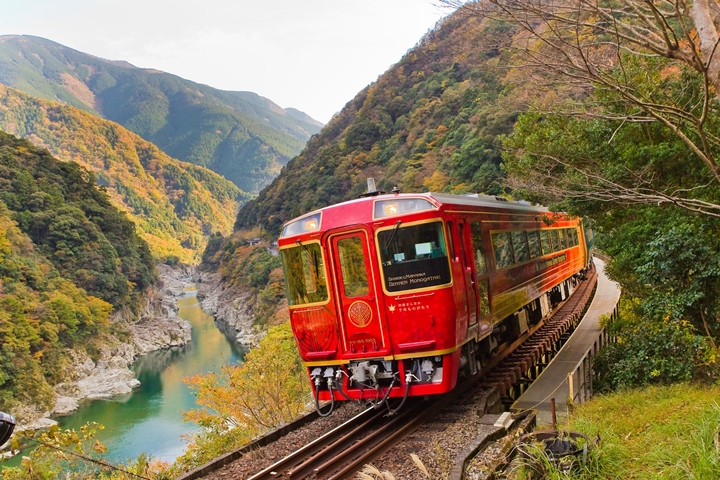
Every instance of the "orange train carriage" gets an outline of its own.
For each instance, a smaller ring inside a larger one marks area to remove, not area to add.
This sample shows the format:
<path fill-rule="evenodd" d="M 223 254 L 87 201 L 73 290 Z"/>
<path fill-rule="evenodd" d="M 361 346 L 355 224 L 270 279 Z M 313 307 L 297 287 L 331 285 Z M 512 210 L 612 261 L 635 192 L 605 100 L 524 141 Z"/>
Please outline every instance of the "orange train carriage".
<path fill-rule="evenodd" d="M 464 196 L 434 193 L 396 194 L 374 194 L 317 210 L 286 223 L 278 242 L 283 262 L 292 329 L 304 364 L 308 370 L 319 412 L 319 400 L 337 400 L 367 399 L 381 404 L 390 398 L 439 394 L 453 390 L 462 371 L 473 375 L 499 350 L 523 335 L 572 292 L 578 276 L 590 263 L 585 234 L 579 219 L 549 212 L 546 208 L 487 196 Z"/>

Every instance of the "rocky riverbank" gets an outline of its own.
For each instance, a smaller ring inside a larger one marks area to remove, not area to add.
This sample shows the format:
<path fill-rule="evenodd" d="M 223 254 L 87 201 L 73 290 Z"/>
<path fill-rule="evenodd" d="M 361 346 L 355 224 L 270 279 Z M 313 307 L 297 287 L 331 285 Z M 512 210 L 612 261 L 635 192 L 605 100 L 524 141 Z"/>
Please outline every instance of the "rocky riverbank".
<path fill-rule="evenodd" d="M 191 340 L 191 325 L 178 316 L 177 299 L 184 295 L 184 291 L 193 283 L 194 267 L 183 267 L 173 268 L 163 264 L 158 265 L 159 279 L 155 289 L 149 293 L 145 304 L 136 317 L 124 312 L 116 312 L 113 321 L 126 324 L 133 343 L 125 343 L 115 339 L 109 339 L 108 344 L 103 347 L 95 360 L 83 352 L 72 352 L 72 365 L 67 368 L 66 380 L 54 387 L 56 398 L 52 411 L 43 412 L 27 406 L 12 412 L 18 420 L 18 429 L 34 429 L 48 427 L 56 423 L 50 416 L 65 415 L 77 409 L 82 400 L 101 399 L 130 394 L 140 383 L 129 368 L 136 357 L 157 350 L 184 345 Z"/>
<path fill-rule="evenodd" d="M 215 316 L 221 330 L 227 334 L 234 335 L 235 340 L 239 343 L 246 346 L 256 346 L 265 333 L 254 328 L 253 323 L 255 304 L 255 298 L 249 291 L 230 286 L 222 282 L 219 274 L 197 271 L 194 278 L 198 289 L 198 298 L 204 311 Z"/>
<path fill-rule="evenodd" d="M 159 274 L 158 289 L 150 294 L 145 308 L 141 311 L 138 321 L 130 325 L 134 343 L 135 351 L 134 356 L 144 355 L 152 351 L 184 345 L 191 340 L 191 327 L 189 323 L 178 316 L 177 300 L 184 295 L 184 291 L 193 283 L 194 266 L 187 266 L 174 268 L 161 264 L 157 266 Z"/>

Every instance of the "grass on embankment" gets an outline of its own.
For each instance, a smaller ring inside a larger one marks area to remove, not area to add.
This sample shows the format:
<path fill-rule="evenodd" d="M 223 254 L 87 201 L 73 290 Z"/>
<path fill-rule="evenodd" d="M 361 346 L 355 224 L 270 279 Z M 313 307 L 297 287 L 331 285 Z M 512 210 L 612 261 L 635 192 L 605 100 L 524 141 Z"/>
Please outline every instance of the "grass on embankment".
<path fill-rule="evenodd" d="M 599 433 L 601 439 L 600 444 L 592 453 L 589 465 L 569 478 L 636 479 L 706 479 L 719 480 L 720 474 L 720 386 L 702 386 L 681 384 L 667 387 L 652 387 L 597 397 L 590 402 L 578 408 L 571 417 L 566 429 L 582 432 L 592 439 Z"/>

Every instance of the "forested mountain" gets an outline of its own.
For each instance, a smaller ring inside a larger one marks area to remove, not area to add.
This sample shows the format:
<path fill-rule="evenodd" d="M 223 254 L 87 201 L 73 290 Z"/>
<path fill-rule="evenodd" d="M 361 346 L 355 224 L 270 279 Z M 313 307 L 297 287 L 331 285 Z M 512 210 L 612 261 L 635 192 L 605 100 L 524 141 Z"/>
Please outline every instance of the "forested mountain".
<path fill-rule="evenodd" d="M 431 191 L 496 194 L 501 193 L 500 151 L 497 136 L 511 131 L 516 117 L 516 108 L 507 106 L 502 81 L 506 71 L 501 67 L 508 54 L 501 48 L 512 40 L 509 27 L 498 23 L 483 23 L 455 15 L 447 18 L 374 83 L 363 90 L 317 135 L 311 138 L 303 152 L 284 167 L 280 175 L 254 200 L 245 205 L 239 213 L 236 228 L 243 229 L 260 224 L 274 235 L 288 219 L 319 207 L 355 197 L 365 190 L 367 177 L 375 177 L 381 190 L 389 191 L 395 186 L 408 192 Z"/>
<path fill-rule="evenodd" d="M 34 96 L 68 104 L 119 123 L 157 146 L 172 157 L 206 167 L 226 177 L 244 191 L 256 193 L 273 179 L 288 160 L 298 154 L 309 137 L 320 129 L 321 123 L 294 109 L 283 109 L 269 100 L 251 92 L 230 92 L 195 83 L 161 71 L 137 68 L 126 62 L 106 60 L 80 52 L 39 37 L 10 35 L 0 37 L 0 82 Z"/>
<path fill-rule="evenodd" d="M 104 189 L 96 185 L 94 175 L 75 163 L 58 161 L 45 150 L 35 147 L 29 142 L 0 132 L 0 347 L 0 409 L 5 410 L 16 401 L 49 407 L 53 397 L 51 387 L 62 379 L 66 348 L 84 348 L 90 353 L 96 339 L 110 329 L 108 316 L 112 309 L 134 308 L 142 294 L 157 279 L 153 261 L 147 244 L 136 232 L 134 223 L 112 204 Z"/>
<path fill-rule="evenodd" d="M 112 200 L 129 214 L 130 219 L 135 222 L 141 235 L 148 243 L 154 255 L 161 259 L 177 259 L 189 262 L 198 257 L 204 246 L 208 235 L 215 231 L 229 232 L 239 202 L 249 197 L 230 182 L 205 168 L 175 160 L 150 143 L 117 124 L 74 108 L 37 99 L 0 85 L 0 129 L 31 140 L 34 144 L 44 147 L 61 160 L 73 160 L 94 173 L 97 183 L 106 188 Z"/>

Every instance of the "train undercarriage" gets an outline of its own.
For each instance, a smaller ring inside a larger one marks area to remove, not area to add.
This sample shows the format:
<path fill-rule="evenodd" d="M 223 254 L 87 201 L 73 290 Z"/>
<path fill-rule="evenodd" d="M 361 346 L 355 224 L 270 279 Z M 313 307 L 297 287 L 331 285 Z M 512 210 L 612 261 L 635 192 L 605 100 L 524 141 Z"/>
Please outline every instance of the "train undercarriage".
<path fill-rule="evenodd" d="M 397 360 L 375 359 L 354 360 L 344 365 L 313 366 L 308 368 L 314 391 L 316 407 L 321 416 L 331 415 L 336 400 L 367 401 L 377 408 L 387 407 L 391 415 L 399 411 L 412 391 L 413 396 L 430 395 L 448 392 L 460 378 L 471 377 L 489 370 L 530 336 L 566 300 L 572 295 L 584 273 L 580 273 L 559 284 L 493 326 L 492 331 L 480 338 L 472 338 L 460 348 L 452 352 L 440 355 L 421 356 Z M 387 402 L 392 398 L 402 398 L 399 405 L 390 407 Z M 329 406 L 320 406 L 322 400 L 329 401 Z"/>

